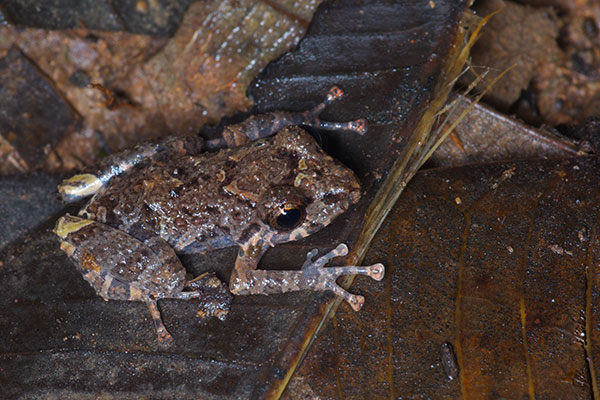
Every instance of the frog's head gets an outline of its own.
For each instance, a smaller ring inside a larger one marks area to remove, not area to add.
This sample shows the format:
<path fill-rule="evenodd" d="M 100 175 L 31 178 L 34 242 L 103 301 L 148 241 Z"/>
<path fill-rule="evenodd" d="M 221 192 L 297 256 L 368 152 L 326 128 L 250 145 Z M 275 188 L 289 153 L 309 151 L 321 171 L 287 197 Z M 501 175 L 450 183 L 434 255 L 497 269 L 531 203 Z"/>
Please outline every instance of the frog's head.
<path fill-rule="evenodd" d="M 325 154 L 310 135 L 298 127 L 285 129 L 278 133 L 274 145 L 279 147 L 279 153 L 290 158 L 291 168 L 284 178 L 269 188 L 263 195 L 259 212 L 263 225 L 269 232 L 268 242 L 272 245 L 279 243 L 296 240 L 311 235 L 329 224 L 338 216 L 342 214 L 360 199 L 360 185 L 352 170 Z"/>

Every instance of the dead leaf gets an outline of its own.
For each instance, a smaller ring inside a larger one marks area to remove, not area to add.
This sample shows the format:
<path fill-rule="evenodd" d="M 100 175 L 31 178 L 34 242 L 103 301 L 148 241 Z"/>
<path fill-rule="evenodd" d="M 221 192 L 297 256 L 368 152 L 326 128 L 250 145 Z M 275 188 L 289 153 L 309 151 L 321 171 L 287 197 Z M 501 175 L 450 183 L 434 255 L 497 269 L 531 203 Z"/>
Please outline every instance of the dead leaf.
<path fill-rule="evenodd" d="M 398 397 L 487 399 L 493 398 L 590 398 L 597 389 L 598 359 L 600 334 L 597 328 L 599 287 L 597 260 L 599 256 L 598 230 L 600 195 L 596 184 L 600 176 L 600 163 L 597 158 L 585 157 L 571 159 L 490 164 L 421 172 L 413 180 L 376 237 L 366 262 L 381 261 L 388 265 L 385 288 L 360 278 L 352 289 L 370 297 L 362 313 L 351 313 L 342 308 L 319 336 L 298 373 L 318 396 L 326 398 Z M 449 381 L 441 364 L 440 346 L 446 342 L 453 344 L 460 372 L 458 379 Z M 582 231 L 589 232 L 589 241 L 581 241 Z"/>
<path fill-rule="evenodd" d="M 428 162 L 430 166 L 439 167 L 457 166 L 466 164 L 516 159 L 575 156 L 580 150 L 580 146 L 572 141 L 548 130 L 535 128 L 509 116 L 504 115 L 484 104 L 475 104 L 473 108 L 460 122 L 454 130 L 436 151 Z M 441 116 L 445 123 L 442 129 L 446 129 L 471 105 L 473 101 L 461 95 L 455 95 L 449 106 L 451 115 L 445 120 L 445 114 Z M 585 151 L 583 146 L 581 151 Z"/>

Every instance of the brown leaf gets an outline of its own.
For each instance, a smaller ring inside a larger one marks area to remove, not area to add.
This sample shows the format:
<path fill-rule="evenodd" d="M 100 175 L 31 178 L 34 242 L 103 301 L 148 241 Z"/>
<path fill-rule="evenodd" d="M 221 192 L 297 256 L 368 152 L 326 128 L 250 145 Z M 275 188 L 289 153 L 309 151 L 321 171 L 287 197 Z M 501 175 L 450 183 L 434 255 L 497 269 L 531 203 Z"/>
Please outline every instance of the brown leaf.
<path fill-rule="evenodd" d="M 172 134 L 196 133 L 207 123 L 216 124 L 222 117 L 249 110 L 253 102 L 245 95 L 251 82 L 267 64 L 295 46 L 305 33 L 319 0 L 307 0 L 303 3 L 279 4 L 252 0 L 196 2 L 191 5 L 174 37 L 168 40 L 121 32 L 91 31 L 83 28 L 64 31 L 47 31 L 36 29 L 17 29 L 13 26 L 0 26 L 0 51 L 17 45 L 53 82 L 56 97 L 64 96 L 83 119 L 80 129 L 68 131 L 56 146 L 57 157 L 51 158 L 47 164 L 49 171 L 70 170 L 92 164 L 101 152 L 121 150 L 145 139 Z M 127 107 L 107 108 L 102 93 L 89 87 L 90 83 L 99 84 L 123 97 Z M 57 7 L 56 14 L 64 11 Z M 32 79 L 27 84 L 36 84 Z"/>
<path fill-rule="evenodd" d="M 562 157 L 577 155 L 579 150 L 579 145 L 545 129 L 534 128 L 514 118 L 502 114 L 488 106 L 478 103 L 460 121 L 449 135 L 432 156 L 428 162 L 430 166 L 441 167 L 457 166 L 466 164 L 516 159 Z M 473 100 L 461 95 L 455 95 L 450 105 L 449 118 L 445 119 L 446 115 L 443 115 L 444 124 L 441 129 L 448 129 L 472 105 Z"/>
<path fill-rule="evenodd" d="M 317 396 L 361 398 L 368 396 L 420 398 L 538 398 L 589 398 L 593 389 L 597 393 L 598 350 L 597 301 L 599 291 L 597 275 L 599 203 L 600 199 L 597 183 L 600 176 L 600 162 L 594 157 L 561 160 L 529 161 L 426 171 L 418 174 L 408 187 L 378 234 L 366 262 L 385 262 L 387 269 L 385 288 L 361 278 L 352 289 L 369 295 L 369 303 L 357 315 L 342 308 L 320 335 L 298 373 Z M 454 346 L 460 374 L 458 379 L 449 381 L 441 364 L 440 346 L 447 341 Z"/>
<path fill-rule="evenodd" d="M 266 65 L 296 45 L 305 32 L 309 22 L 298 15 L 296 9 L 314 10 L 320 1 L 307 1 L 302 5 L 276 7 L 267 2 L 247 1 L 224 1 L 192 4 L 175 36 L 166 47 L 143 67 L 148 81 L 160 104 L 160 109 L 165 118 L 169 131 L 173 133 L 186 133 L 195 132 L 206 123 L 216 123 L 224 116 L 230 116 L 237 112 L 245 111 L 253 104 L 246 96 L 248 85 Z M 305 12 L 310 20 L 311 13 Z"/>
<path fill-rule="evenodd" d="M 0 137 L 2 158 L 6 163 L 0 167 L 0 171 L 5 174 L 17 171 L 23 173 L 40 167 L 43 163 L 45 147 L 55 145 L 64 135 L 76 130 L 80 124 L 80 118 L 63 96 L 56 91 L 52 81 L 37 69 L 35 65 L 20 51 L 15 48 L 11 48 L 4 57 L 0 59 Z"/>

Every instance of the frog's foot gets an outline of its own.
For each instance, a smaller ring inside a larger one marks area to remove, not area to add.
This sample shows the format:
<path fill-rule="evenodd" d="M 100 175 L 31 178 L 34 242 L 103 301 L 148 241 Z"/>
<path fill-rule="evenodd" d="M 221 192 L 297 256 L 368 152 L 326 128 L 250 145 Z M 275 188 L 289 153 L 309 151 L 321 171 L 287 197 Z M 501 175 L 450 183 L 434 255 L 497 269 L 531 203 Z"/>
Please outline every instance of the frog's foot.
<path fill-rule="evenodd" d="M 361 266 L 323 267 L 333 257 L 344 256 L 349 252 L 346 244 L 340 244 L 337 248 L 313 261 L 317 254 L 317 250 L 313 250 L 308 253 L 301 271 L 285 270 L 256 270 L 256 255 L 248 249 L 240 252 L 236 260 L 236 264 L 230 280 L 230 291 L 235 295 L 263 294 L 263 295 L 307 290 L 318 291 L 331 291 L 345 299 L 354 310 L 358 311 L 364 303 L 364 298 L 347 292 L 336 283 L 337 278 L 343 275 L 366 275 L 376 280 L 384 279 L 384 266 L 380 263 L 369 266 Z"/>
<path fill-rule="evenodd" d="M 368 125 L 366 119 L 358 119 L 353 121 L 343 122 L 339 122 L 323 121 L 319 119 L 319 116 L 330 103 L 343 97 L 344 93 L 342 89 L 337 86 L 333 86 L 329 91 L 324 101 L 319 104 L 315 107 L 302 113 L 304 120 L 298 123 L 301 124 L 317 128 L 328 130 L 340 130 L 351 131 L 361 135 L 365 134 L 368 128 Z"/>
<path fill-rule="evenodd" d="M 218 278 L 214 272 L 207 272 L 185 283 L 186 290 L 167 297 L 184 300 L 197 299 L 197 305 L 198 307 L 197 316 L 201 318 L 212 317 L 216 317 L 221 320 L 225 320 L 230 310 L 232 299 L 232 295 L 225 284 Z"/>
<path fill-rule="evenodd" d="M 307 112 L 314 115 L 319 115 L 326 107 L 334 101 L 342 98 L 345 92 L 338 86 L 334 86 L 330 88 L 328 93 L 326 97 L 322 102 L 312 109 Z"/>
<path fill-rule="evenodd" d="M 174 342 L 172 335 L 168 332 L 163 322 L 155 300 L 146 301 L 155 325 L 156 330 L 158 339 L 158 342 L 161 347 L 167 347 L 171 346 Z"/>
<path fill-rule="evenodd" d="M 58 187 L 58 191 L 64 202 L 73 202 L 95 194 L 100 189 L 104 186 L 104 183 L 96 176 L 92 174 L 79 174 L 63 181 Z"/>
<path fill-rule="evenodd" d="M 335 249 L 313 261 L 318 251 L 314 249 L 307 253 L 306 260 L 302 267 L 302 272 L 309 286 L 313 290 L 329 290 L 344 298 L 355 311 L 359 311 L 364 303 L 364 296 L 351 294 L 345 290 L 336 283 L 337 278 L 343 275 L 365 275 L 370 277 L 375 280 L 379 281 L 383 279 L 385 270 L 383 264 L 379 263 L 369 266 L 360 266 L 324 267 L 332 258 L 348 255 L 348 247 L 344 244 L 340 244 Z"/>

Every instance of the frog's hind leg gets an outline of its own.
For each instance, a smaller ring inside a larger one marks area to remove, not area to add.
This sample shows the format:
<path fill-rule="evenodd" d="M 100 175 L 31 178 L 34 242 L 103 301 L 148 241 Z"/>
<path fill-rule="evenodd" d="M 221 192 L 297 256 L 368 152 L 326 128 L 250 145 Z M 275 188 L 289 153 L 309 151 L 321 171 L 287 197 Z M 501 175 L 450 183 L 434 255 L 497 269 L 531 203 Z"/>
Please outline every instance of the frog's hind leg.
<path fill-rule="evenodd" d="M 342 97 L 344 93 L 340 87 L 334 86 L 329 91 L 324 101 L 313 108 L 303 112 L 290 112 L 280 111 L 264 114 L 252 116 L 240 123 L 228 126 L 223 132 L 223 138 L 207 142 L 207 147 L 221 147 L 225 146 L 232 147 L 243 145 L 255 140 L 273 135 L 284 127 L 295 125 L 301 125 L 328 130 L 342 130 L 351 131 L 363 135 L 367 130 L 367 121 L 362 119 L 346 122 L 333 122 L 320 120 L 319 116 L 324 109 L 332 102 Z"/>
<path fill-rule="evenodd" d="M 197 277 L 186 282 L 184 291 L 173 293 L 165 297 L 174 299 L 185 300 L 196 299 L 195 307 L 197 307 L 197 316 L 201 318 L 216 317 L 221 320 L 225 320 L 229 312 L 233 296 L 229 291 L 227 287 L 217 276 L 214 272 L 205 272 Z"/>
<path fill-rule="evenodd" d="M 156 142 L 149 142 L 140 144 L 130 149 L 127 149 L 107 157 L 101 161 L 100 166 L 94 173 L 89 173 L 79 174 L 63 181 L 58 187 L 58 191 L 64 201 L 69 202 L 74 202 L 94 194 L 107 185 L 111 178 L 122 174 L 134 167 L 142 161 L 158 156 L 177 157 L 187 154 L 197 153 L 201 150 L 203 141 L 200 137 L 191 135 L 182 137 L 167 137 Z"/>
<path fill-rule="evenodd" d="M 301 271 L 256 270 L 256 258 L 242 250 L 238 256 L 230 282 L 230 291 L 235 294 L 267 294 L 306 290 L 319 291 L 330 291 L 344 298 L 355 311 L 359 311 L 364 303 L 364 296 L 350 294 L 336 283 L 337 278 L 343 275 L 365 275 L 379 281 L 384 277 L 384 266 L 380 263 L 369 266 L 362 266 L 324 267 L 332 258 L 349 254 L 346 244 L 340 244 L 333 250 L 313 261 L 317 253 L 316 249 L 309 252 Z"/>
<path fill-rule="evenodd" d="M 61 241 L 61 248 L 75 263 L 79 271 L 99 296 L 107 300 L 141 301 L 147 304 L 156 328 L 159 345 L 168 346 L 173 340 L 163 323 L 156 302 L 160 298 L 171 297 L 182 290 L 185 284 L 186 273 L 173 249 L 161 237 L 153 237 L 145 241 L 138 240 L 125 232 L 95 221 L 73 216 L 67 214 L 59 219 L 53 231 Z"/>

